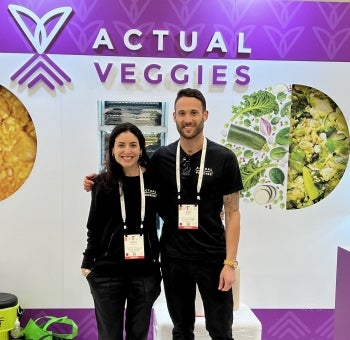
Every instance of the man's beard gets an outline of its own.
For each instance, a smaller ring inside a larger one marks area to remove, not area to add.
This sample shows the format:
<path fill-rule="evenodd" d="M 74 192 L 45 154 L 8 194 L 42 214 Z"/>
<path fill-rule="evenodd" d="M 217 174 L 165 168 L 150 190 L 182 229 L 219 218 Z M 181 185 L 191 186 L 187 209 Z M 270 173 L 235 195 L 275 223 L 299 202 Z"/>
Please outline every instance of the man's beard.
<path fill-rule="evenodd" d="M 179 133 L 181 136 L 182 137 L 186 139 L 193 139 L 203 132 L 204 126 L 204 121 L 202 121 L 199 123 L 200 124 L 193 127 L 193 132 L 189 135 L 183 132 L 184 127 L 180 126 L 177 122 L 176 125 L 177 129 Z"/>

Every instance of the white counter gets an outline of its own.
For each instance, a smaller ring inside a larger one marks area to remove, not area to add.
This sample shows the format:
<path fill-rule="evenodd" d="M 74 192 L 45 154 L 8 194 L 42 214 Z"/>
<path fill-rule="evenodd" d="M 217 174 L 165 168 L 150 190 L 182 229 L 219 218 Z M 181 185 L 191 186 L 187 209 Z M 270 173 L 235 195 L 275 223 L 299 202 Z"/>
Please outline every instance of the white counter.
<path fill-rule="evenodd" d="M 233 312 L 234 316 L 233 329 L 233 336 L 234 340 L 261 340 L 262 326 L 260 321 L 247 305 L 240 304 L 240 308 Z M 166 303 L 162 302 L 154 305 L 154 340 L 168 340 L 172 339 L 172 323 L 167 308 Z M 195 326 L 195 339 L 210 339 L 209 335 L 205 328 L 205 320 L 204 316 L 197 316 Z"/>

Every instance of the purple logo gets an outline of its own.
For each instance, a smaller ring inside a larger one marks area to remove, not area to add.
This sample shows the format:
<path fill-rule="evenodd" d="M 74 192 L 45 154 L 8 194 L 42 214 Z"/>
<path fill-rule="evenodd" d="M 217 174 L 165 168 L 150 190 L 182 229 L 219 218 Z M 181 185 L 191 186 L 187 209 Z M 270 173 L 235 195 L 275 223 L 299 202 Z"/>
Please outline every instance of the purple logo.
<path fill-rule="evenodd" d="M 11 81 L 17 81 L 19 85 L 26 84 L 28 88 L 31 88 L 41 81 L 52 90 L 57 86 L 62 86 L 66 82 L 71 82 L 71 78 L 54 62 L 44 53 L 59 33 L 62 27 L 68 19 L 72 11 L 72 7 L 62 7 L 54 9 L 50 11 L 40 18 L 32 11 L 22 6 L 10 4 L 8 8 L 12 16 L 19 26 L 33 47 L 36 53 L 21 67 L 11 76 Z M 48 25 L 51 29 L 48 30 Z"/>

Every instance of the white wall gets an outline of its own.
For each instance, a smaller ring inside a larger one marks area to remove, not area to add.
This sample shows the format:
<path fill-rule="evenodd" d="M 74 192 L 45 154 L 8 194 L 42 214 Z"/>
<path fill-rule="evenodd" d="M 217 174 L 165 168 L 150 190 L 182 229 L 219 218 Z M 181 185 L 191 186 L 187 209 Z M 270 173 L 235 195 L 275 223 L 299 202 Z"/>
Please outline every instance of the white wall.
<path fill-rule="evenodd" d="M 169 109 L 169 142 L 178 138 L 171 116 L 174 97 L 180 87 L 171 82 L 168 77 L 161 85 L 149 85 L 142 78 L 143 67 L 154 60 L 144 58 L 135 59 L 139 72 L 138 82 L 134 85 L 120 85 L 118 70 L 113 73 L 115 77 L 104 84 L 100 83 L 93 64 L 96 58 L 76 56 L 51 56 L 71 77 L 73 83 L 51 92 L 41 85 L 32 90 L 10 83 L 7 72 L 0 72 L 0 83 L 12 91 L 26 106 L 34 122 L 38 138 L 38 150 L 36 162 L 30 177 L 20 190 L 7 199 L 0 202 L 0 223 L 1 227 L 0 248 L 0 290 L 16 294 L 25 308 L 75 308 L 92 307 L 92 300 L 86 283 L 80 273 L 80 264 L 85 243 L 86 233 L 85 225 L 89 207 L 90 195 L 83 191 L 82 184 L 84 175 L 97 170 L 98 160 L 97 100 L 154 100 L 167 102 Z M 277 210 L 268 210 L 256 205 L 241 203 L 242 219 L 242 229 L 239 257 L 241 268 L 241 300 L 253 308 L 334 308 L 336 258 L 337 246 L 350 238 L 350 207 L 348 203 L 348 189 L 350 185 L 350 174 L 348 169 L 340 184 L 328 198 L 310 208 L 293 211 Z M 347 81 L 350 77 L 350 66 L 345 63 L 273 62 L 246 61 L 250 67 L 251 85 L 245 89 L 245 93 L 282 83 L 288 84 L 300 83 L 312 86 L 328 94 L 341 107 L 349 123 L 350 100 Z M 219 141 L 223 125 L 229 120 L 231 106 L 238 103 L 242 95 L 229 78 L 226 86 L 211 86 L 208 80 L 199 88 L 205 93 L 208 102 L 209 116 L 205 129 L 208 138 Z M 0 61 L 9 70 L 14 70 L 26 61 L 29 56 L 16 54 L 12 56 L 1 54 Z M 166 69 L 179 61 L 167 59 L 158 61 Z M 117 66 L 123 59 L 104 57 L 103 63 L 114 62 Z M 230 75 L 235 63 L 221 60 L 220 64 L 227 64 Z M 190 68 L 195 68 L 196 60 L 185 60 Z M 203 65 L 210 66 L 212 60 L 203 60 Z M 192 81 L 185 86 L 198 87 Z"/>

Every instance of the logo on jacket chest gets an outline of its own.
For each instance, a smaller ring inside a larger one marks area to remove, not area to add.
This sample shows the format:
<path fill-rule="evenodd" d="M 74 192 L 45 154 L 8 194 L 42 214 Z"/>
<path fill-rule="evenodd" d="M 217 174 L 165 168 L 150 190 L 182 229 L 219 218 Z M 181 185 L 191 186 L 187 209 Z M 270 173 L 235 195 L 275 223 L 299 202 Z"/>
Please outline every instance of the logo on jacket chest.
<path fill-rule="evenodd" d="M 212 168 L 205 167 L 204 170 L 204 176 L 211 176 L 213 175 L 213 171 Z M 196 167 L 195 172 L 198 176 L 199 172 L 199 167 Z"/>
<path fill-rule="evenodd" d="M 155 190 L 149 189 L 145 189 L 145 196 L 147 197 L 151 197 L 156 198 L 157 196 L 157 194 Z"/>

